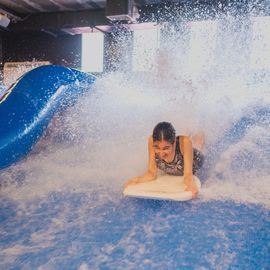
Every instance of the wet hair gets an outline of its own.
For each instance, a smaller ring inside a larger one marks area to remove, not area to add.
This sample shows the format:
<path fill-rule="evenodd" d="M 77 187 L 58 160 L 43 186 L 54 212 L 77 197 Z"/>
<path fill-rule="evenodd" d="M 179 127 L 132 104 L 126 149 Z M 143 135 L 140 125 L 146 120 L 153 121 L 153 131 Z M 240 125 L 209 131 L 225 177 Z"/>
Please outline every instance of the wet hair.
<path fill-rule="evenodd" d="M 156 141 L 160 141 L 164 140 L 167 141 L 172 144 L 175 142 L 176 134 L 175 135 L 175 130 L 171 123 L 167 122 L 159 122 L 154 128 L 152 136 L 154 142 Z"/>

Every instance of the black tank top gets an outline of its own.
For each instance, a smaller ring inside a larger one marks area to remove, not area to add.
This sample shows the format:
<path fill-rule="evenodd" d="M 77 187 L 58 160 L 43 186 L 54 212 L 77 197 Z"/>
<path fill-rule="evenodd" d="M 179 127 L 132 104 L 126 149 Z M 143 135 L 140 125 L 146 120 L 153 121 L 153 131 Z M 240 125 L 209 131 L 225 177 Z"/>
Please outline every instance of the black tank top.
<path fill-rule="evenodd" d="M 155 159 L 158 169 L 159 169 L 166 173 L 166 174 L 173 175 L 183 176 L 184 172 L 184 163 L 183 156 L 180 150 L 179 137 L 178 135 L 176 138 L 176 143 L 175 156 L 172 162 L 169 162 L 169 163 L 159 158 L 159 157 L 156 153 L 155 155 Z"/>

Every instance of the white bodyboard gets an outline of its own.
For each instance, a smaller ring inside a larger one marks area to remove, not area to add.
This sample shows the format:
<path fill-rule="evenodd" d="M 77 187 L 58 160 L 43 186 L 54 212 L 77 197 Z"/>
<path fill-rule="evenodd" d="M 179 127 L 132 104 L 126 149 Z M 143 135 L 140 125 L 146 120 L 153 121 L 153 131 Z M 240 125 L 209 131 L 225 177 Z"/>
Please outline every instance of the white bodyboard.
<path fill-rule="evenodd" d="M 192 199 L 192 191 L 185 191 L 184 177 L 182 176 L 163 175 L 157 178 L 156 180 L 148 182 L 140 183 L 126 187 L 123 192 L 124 196 L 140 198 L 151 199 L 162 200 L 185 201 Z M 201 183 L 198 177 L 193 176 L 199 192 L 201 187 Z"/>

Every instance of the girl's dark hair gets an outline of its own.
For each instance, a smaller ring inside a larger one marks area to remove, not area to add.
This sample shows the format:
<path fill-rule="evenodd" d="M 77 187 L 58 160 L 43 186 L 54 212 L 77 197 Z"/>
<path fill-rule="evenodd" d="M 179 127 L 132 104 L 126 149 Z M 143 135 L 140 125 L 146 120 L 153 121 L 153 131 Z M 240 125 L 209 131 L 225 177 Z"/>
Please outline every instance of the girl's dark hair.
<path fill-rule="evenodd" d="M 171 123 L 167 122 L 159 122 L 155 127 L 153 131 L 152 138 L 153 136 L 153 141 L 160 141 L 164 140 L 167 141 L 172 144 L 174 143 L 176 137 L 175 130 Z"/>

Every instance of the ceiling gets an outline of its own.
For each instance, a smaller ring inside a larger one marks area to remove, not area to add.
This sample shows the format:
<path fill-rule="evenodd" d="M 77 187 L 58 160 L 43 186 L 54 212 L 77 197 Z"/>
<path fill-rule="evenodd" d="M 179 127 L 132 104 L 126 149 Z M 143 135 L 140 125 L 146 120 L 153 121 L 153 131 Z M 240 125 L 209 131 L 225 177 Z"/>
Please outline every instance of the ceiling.
<path fill-rule="evenodd" d="M 66 11 L 94 10 L 99 9 L 105 9 L 107 0 L 0 0 L 0 11 L 6 11 L 12 14 L 19 16 L 38 13 L 46 13 Z M 138 7 L 144 6 L 161 3 L 170 2 L 185 2 L 178 0 L 166 0 L 168 1 L 160 0 L 113 0 L 109 2 L 115 2 L 117 6 L 122 4 L 121 3 L 127 2 L 131 3 L 134 2 Z"/>
<path fill-rule="evenodd" d="M 121 7 L 122 6 L 134 7 L 138 8 L 163 2 L 162 0 L 0 0 L 0 19 L 1 21 L 1 14 L 8 17 L 10 20 L 9 26 L 4 26 L 0 23 L 0 31 L 10 32 L 23 31 L 41 31 L 49 32 L 53 34 L 59 34 L 59 32 L 72 34 L 76 34 L 89 31 L 98 25 L 110 25 L 111 21 L 107 18 L 106 7 L 110 1 L 113 10 Z"/>
<path fill-rule="evenodd" d="M 19 15 L 23 15 L 37 13 L 43 13 L 65 11 L 75 11 L 93 9 L 102 9 L 106 7 L 106 0 L 0 0 L 0 8 L 15 14 Z M 126 0 L 130 2 L 134 1 L 138 6 L 142 6 L 160 3 L 169 2 L 182 2 L 184 1 L 170 0 L 165 1 L 163 0 Z M 116 3 L 120 3 L 125 1 L 119 0 L 112 0 Z"/>
<path fill-rule="evenodd" d="M 110 27 L 115 24 L 107 18 L 111 11 L 123 12 L 123 6 L 126 14 L 127 9 L 132 22 L 137 21 L 132 19 L 139 16 L 139 22 L 153 22 L 160 21 L 160 13 L 166 21 L 166 12 L 171 18 L 175 15 L 184 14 L 189 13 L 196 18 L 202 7 L 206 14 L 212 16 L 223 10 L 226 14 L 231 8 L 232 14 L 238 9 L 243 15 L 254 10 L 270 15 L 270 9 L 269 0 L 208 0 L 0 0 L 0 25 L 0 30 L 8 33 L 12 33 L 20 31 L 41 31 L 53 34 L 78 34 L 102 27 L 106 30 L 106 26 Z M 7 26 L 1 22 L 7 18 L 10 22 Z M 137 10 L 135 15 L 133 7 Z"/>
<path fill-rule="evenodd" d="M 0 8 L 16 15 L 24 15 L 38 13 L 58 12 L 65 11 L 75 11 L 93 9 L 100 9 L 105 8 L 106 4 L 106 0 L 11 0 L 0 0 Z"/>

